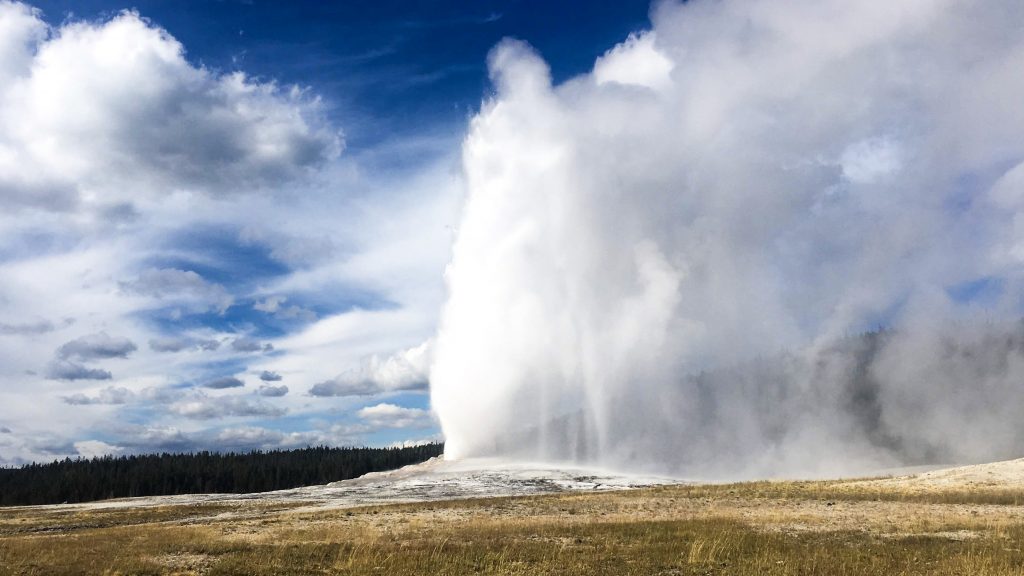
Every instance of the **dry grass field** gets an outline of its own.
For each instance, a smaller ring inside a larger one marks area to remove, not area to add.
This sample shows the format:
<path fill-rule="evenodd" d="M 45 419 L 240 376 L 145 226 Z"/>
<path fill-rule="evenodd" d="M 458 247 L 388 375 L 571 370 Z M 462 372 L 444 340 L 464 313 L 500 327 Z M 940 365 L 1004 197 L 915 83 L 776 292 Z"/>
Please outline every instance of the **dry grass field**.
<path fill-rule="evenodd" d="M 867 481 L 765 482 L 722 485 L 675 486 L 608 492 L 480 499 L 339 509 L 304 503 L 257 500 L 190 505 L 107 508 L 37 507 L 0 509 L 0 574 L 247 574 L 456 575 L 467 574 L 650 575 L 715 574 L 1024 574 L 1024 489 L 1008 483 Z"/>

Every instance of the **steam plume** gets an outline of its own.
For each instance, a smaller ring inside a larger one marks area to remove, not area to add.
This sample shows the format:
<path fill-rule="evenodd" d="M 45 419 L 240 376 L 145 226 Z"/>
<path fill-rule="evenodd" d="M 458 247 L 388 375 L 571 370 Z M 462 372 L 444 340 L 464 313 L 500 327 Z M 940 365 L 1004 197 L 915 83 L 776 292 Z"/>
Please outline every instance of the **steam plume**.
<path fill-rule="evenodd" d="M 474 119 L 462 153 L 469 192 L 446 280 L 450 295 L 435 344 L 431 399 L 445 433 L 447 457 L 493 455 L 548 460 L 570 460 L 705 476 L 841 473 L 925 460 L 967 460 L 1019 455 L 1024 435 L 1024 334 L 1019 323 L 1024 231 L 1024 6 L 1015 1 L 908 0 L 897 2 L 696 0 L 655 5 L 652 29 L 631 37 L 597 61 L 593 72 L 554 86 L 543 58 L 522 42 L 504 40 L 489 56 L 495 94 Z M 893 330 L 851 338 L 882 324 Z"/>

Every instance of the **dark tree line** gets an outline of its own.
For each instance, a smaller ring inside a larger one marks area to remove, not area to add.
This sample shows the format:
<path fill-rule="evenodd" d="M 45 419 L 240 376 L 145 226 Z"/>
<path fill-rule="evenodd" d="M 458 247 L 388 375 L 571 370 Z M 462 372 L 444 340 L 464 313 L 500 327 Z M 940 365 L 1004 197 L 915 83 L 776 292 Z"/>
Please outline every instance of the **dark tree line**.
<path fill-rule="evenodd" d="M 400 448 L 343 448 L 315 447 L 293 450 L 258 451 L 247 453 L 215 453 L 209 452 L 98 457 L 90 459 L 66 459 L 44 464 L 33 463 L 17 468 L 0 468 L 0 505 L 24 505 L 80 502 L 112 498 L 196 493 L 249 493 L 293 488 L 354 478 L 370 472 L 389 470 L 424 461 L 443 453 L 443 444 L 429 444 L 421 446 Z"/>

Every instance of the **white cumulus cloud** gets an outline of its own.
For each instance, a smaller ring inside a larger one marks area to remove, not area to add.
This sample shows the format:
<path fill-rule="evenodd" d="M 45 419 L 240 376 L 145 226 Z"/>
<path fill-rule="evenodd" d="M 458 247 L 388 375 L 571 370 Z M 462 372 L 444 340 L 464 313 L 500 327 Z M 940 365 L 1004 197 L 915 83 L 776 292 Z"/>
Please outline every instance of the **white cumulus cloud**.
<path fill-rule="evenodd" d="M 386 403 L 382 403 L 362 408 L 356 414 L 371 426 L 382 428 L 421 428 L 429 426 L 431 422 L 430 413 L 426 410 L 402 407 L 394 404 Z"/>
<path fill-rule="evenodd" d="M 342 144 L 339 135 L 322 127 L 318 100 L 304 91 L 251 80 L 242 73 L 221 74 L 189 63 L 182 45 L 163 30 L 133 12 L 124 12 L 105 22 L 71 22 L 53 30 L 43 23 L 37 12 L 21 4 L 5 2 L 0 6 L 0 30 L 4 31 L 0 91 L 0 188 L 9 202 L 59 210 L 69 209 L 79 202 L 104 205 L 184 189 L 217 194 L 256 188 L 291 178 L 336 156 Z"/>

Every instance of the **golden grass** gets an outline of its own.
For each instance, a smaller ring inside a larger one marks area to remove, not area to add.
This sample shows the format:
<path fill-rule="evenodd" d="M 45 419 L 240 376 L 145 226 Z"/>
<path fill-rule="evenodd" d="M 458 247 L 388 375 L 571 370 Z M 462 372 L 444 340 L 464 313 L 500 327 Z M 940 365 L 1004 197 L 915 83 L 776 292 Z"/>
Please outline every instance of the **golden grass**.
<path fill-rule="evenodd" d="M 845 480 L 811 481 L 761 481 L 714 485 L 696 485 L 672 488 L 689 497 L 702 497 L 738 494 L 751 498 L 821 499 L 828 500 L 860 501 L 871 500 L 899 502 L 965 504 L 1024 505 L 1024 490 L 995 486 L 966 489 L 954 487 L 945 488 L 935 487 L 927 489 L 912 485 L 886 484 L 884 480 L 851 479 Z"/>
<path fill-rule="evenodd" d="M 0 508 L 0 574 L 97 574 L 414 575 L 508 574 L 513 575 L 851 574 L 1024 574 L 1024 508 L 1001 498 L 981 498 L 967 491 L 909 497 L 843 488 L 841 482 L 783 483 L 664 487 L 633 491 L 455 501 L 349 509 L 290 509 L 286 505 L 246 503 L 85 511 L 56 508 Z"/>

